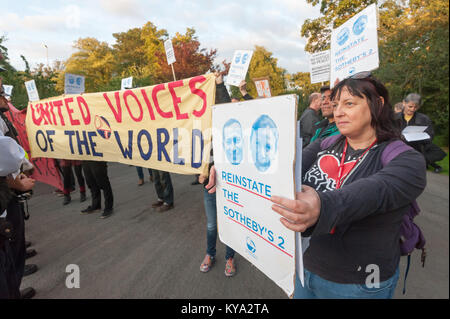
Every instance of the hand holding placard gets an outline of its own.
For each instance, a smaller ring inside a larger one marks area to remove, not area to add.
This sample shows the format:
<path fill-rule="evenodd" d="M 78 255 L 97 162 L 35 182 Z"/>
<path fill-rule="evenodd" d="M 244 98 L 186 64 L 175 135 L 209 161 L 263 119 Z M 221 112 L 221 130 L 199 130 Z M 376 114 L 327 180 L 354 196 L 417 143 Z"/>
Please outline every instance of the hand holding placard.
<path fill-rule="evenodd" d="M 292 200 L 282 197 L 276 196 L 272 196 L 271 201 L 276 204 L 272 206 L 272 210 L 285 217 L 280 219 L 281 223 L 288 229 L 298 232 L 303 232 L 308 228 L 316 224 L 319 217 L 321 204 L 320 199 L 316 191 L 311 187 L 303 184 L 302 188 L 302 192 L 296 192 L 296 200 Z"/>

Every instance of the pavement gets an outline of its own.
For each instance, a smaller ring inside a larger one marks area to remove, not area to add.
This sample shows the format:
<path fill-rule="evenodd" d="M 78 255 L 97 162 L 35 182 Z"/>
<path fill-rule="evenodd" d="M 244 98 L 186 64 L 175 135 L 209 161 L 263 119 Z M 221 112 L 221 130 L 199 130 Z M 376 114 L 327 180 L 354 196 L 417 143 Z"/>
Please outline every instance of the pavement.
<path fill-rule="evenodd" d="M 116 163 L 109 163 L 109 175 L 114 194 L 114 214 L 106 219 L 100 219 L 100 213 L 81 215 L 80 211 L 89 205 L 90 195 L 85 203 L 80 203 L 78 190 L 72 194 L 72 202 L 66 206 L 62 205 L 63 198 L 53 194 L 53 187 L 37 182 L 33 197 L 29 202 L 30 219 L 26 223 L 26 239 L 32 242 L 37 255 L 26 261 L 38 265 L 39 271 L 23 279 L 22 288 L 33 286 L 37 292 L 35 298 L 95 298 L 122 298 L 257 299 L 287 299 L 285 293 L 266 276 L 242 257 L 236 254 L 237 274 L 230 278 L 224 276 L 225 258 L 225 246 L 217 239 L 217 262 L 209 273 L 201 273 L 198 268 L 204 257 L 206 248 L 206 219 L 203 206 L 203 191 L 201 185 L 190 185 L 195 176 L 171 174 L 175 195 L 175 208 L 164 213 L 157 212 L 150 207 L 156 199 L 156 192 L 144 169 L 146 184 L 137 186 L 138 179 L 135 167 Z M 401 274 L 394 298 L 449 298 L 449 192 L 449 177 L 428 172 L 428 186 L 417 201 L 423 212 L 415 219 L 426 235 L 428 255 L 425 268 L 421 267 L 419 251 L 414 252 L 407 281 L 406 294 L 402 294 L 404 272 L 406 267 L 406 258 L 402 258 L 400 265 Z M 80 288 L 66 288 L 66 281 L 70 281 L 73 270 L 70 265 L 78 265 L 80 277 Z"/>

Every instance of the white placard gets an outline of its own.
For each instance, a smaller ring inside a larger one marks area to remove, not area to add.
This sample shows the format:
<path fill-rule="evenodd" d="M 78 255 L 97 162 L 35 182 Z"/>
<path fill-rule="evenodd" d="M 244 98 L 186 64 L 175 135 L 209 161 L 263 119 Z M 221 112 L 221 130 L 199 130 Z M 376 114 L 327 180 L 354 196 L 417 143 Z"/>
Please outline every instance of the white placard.
<path fill-rule="evenodd" d="M 330 79 L 330 49 L 325 51 L 318 52 L 310 55 L 310 72 L 311 84 L 329 81 Z"/>
<path fill-rule="evenodd" d="M 132 88 L 132 83 L 133 77 L 129 77 L 127 78 L 123 78 L 121 81 L 121 90 L 130 89 Z"/>
<path fill-rule="evenodd" d="M 415 141 L 426 140 L 431 138 L 429 134 L 423 131 L 427 130 L 427 126 L 407 126 L 403 129 L 402 134 L 406 140 L 406 141 L 410 142 Z"/>
<path fill-rule="evenodd" d="M 4 92 L 8 95 L 11 96 L 12 94 L 13 86 L 11 85 L 3 85 Z"/>
<path fill-rule="evenodd" d="M 234 54 L 228 75 L 226 81 L 227 85 L 239 86 L 240 82 L 245 79 L 250 62 L 252 57 L 253 51 L 245 50 L 236 50 Z"/>
<path fill-rule="evenodd" d="M 370 71 L 379 67 L 379 58 L 377 28 L 377 9 L 376 4 L 372 4 L 358 14 L 354 16 L 342 25 L 332 31 L 331 40 L 331 67 L 330 86 L 333 87 L 336 79 L 342 80 L 356 73 L 363 71 Z"/>
<path fill-rule="evenodd" d="M 256 87 L 258 96 L 266 98 L 271 97 L 271 91 L 269 81 L 268 79 L 254 79 L 255 87 Z"/>
<path fill-rule="evenodd" d="M 295 233 L 282 225 L 280 221 L 281 216 L 271 209 L 272 203 L 269 198 L 274 194 L 291 199 L 295 199 L 294 166 L 296 147 L 296 118 L 297 102 L 294 94 L 276 97 L 213 106 L 213 144 L 216 174 L 217 196 L 217 220 L 220 240 L 233 249 L 263 272 L 289 295 L 293 294 L 296 257 Z"/>
<path fill-rule="evenodd" d="M 170 65 L 176 61 L 173 48 L 172 41 L 173 40 L 169 39 L 164 42 L 164 45 L 166 53 L 167 63 Z"/>
<path fill-rule="evenodd" d="M 65 94 L 79 94 L 84 93 L 85 89 L 85 78 L 84 76 L 67 73 L 65 75 L 65 88 L 64 90 Z"/>
<path fill-rule="evenodd" d="M 39 100 L 39 96 L 36 85 L 34 80 L 30 80 L 23 83 L 25 84 L 29 100 L 30 101 L 32 102 L 37 101 Z"/>

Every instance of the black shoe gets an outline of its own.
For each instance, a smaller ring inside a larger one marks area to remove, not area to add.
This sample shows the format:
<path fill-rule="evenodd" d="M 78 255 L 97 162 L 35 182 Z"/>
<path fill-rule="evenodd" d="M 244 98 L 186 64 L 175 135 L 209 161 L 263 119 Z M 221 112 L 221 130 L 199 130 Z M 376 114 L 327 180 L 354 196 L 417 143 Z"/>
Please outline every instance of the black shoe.
<path fill-rule="evenodd" d="M 25 247 L 27 248 L 31 246 L 33 244 L 31 242 L 27 241 L 25 241 Z"/>
<path fill-rule="evenodd" d="M 98 208 L 93 208 L 90 206 L 87 207 L 87 208 L 81 211 L 81 214 L 89 214 L 93 213 L 98 212 L 102 209 Z"/>
<path fill-rule="evenodd" d="M 26 259 L 30 258 L 36 255 L 37 254 L 36 250 L 32 249 L 28 249 L 27 248 L 26 253 L 25 259 Z"/>
<path fill-rule="evenodd" d="M 80 202 L 82 202 L 86 201 L 86 194 L 87 193 L 83 192 L 81 193 L 80 194 Z"/>
<path fill-rule="evenodd" d="M 163 212 L 167 211 L 174 208 L 174 205 L 172 204 L 170 205 L 166 203 L 165 203 L 162 205 L 158 208 L 157 207 L 158 212 L 162 213 Z"/>
<path fill-rule="evenodd" d="M 435 168 L 434 167 L 434 172 L 438 174 L 441 172 L 442 172 L 443 168 L 439 166 Z"/>
<path fill-rule="evenodd" d="M 30 299 L 34 297 L 36 293 L 35 289 L 31 287 L 30 287 L 20 290 L 21 299 Z"/>
<path fill-rule="evenodd" d="M 37 265 L 33 264 L 28 264 L 26 265 L 25 265 L 23 277 L 24 275 L 24 277 L 32 274 L 36 272 L 38 269 Z"/>
<path fill-rule="evenodd" d="M 71 202 L 71 198 L 70 195 L 64 195 L 64 198 L 63 205 L 66 205 L 70 203 Z"/>
<path fill-rule="evenodd" d="M 111 208 L 112 209 L 107 209 L 105 208 L 101 216 L 99 217 L 103 219 L 108 217 L 112 215 L 113 213 L 113 209 Z"/>

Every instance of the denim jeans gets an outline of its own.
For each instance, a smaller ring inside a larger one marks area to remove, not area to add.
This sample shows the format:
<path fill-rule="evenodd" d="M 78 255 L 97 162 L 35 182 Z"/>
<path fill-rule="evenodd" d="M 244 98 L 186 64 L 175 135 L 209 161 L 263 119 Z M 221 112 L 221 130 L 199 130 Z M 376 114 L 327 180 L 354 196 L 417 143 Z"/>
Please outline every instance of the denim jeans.
<path fill-rule="evenodd" d="M 136 166 L 136 168 L 139 179 L 144 179 L 143 168 L 138 166 Z M 149 169 L 148 168 L 149 176 L 152 176 L 152 171 L 153 170 Z"/>
<path fill-rule="evenodd" d="M 204 203 L 207 221 L 207 251 L 206 249 L 207 254 L 211 256 L 211 257 L 215 257 L 216 253 L 217 229 L 217 216 L 216 197 L 216 193 L 210 194 L 208 192 L 205 188 L 204 191 Z M 235 253 L 233 249 L 227 246 L 226 247 L 226 254 L 225 259 L 233 258 Z"/>
<path fill-rule="evenodd" d="M 335 283 L 324 279 L 316 275 L 305 269 L 304 287 L 302 287 L 298 274 L 296 277 L 294 299 L 390 299 L 393 297 L 399 277 L 399 267 L 393 276 L 385 281 L 379 283 L 379 288 L 369 288 L 364 284 L 345 284 Z"/>
<path fill-rule="evenodd" d="M 153 170 L 152 172 L 154 179 L 154 183 L 155 189 L 157 193 L 158 199 L 163 200 L 163 202 L 169 205 L 173 205 L 174 203 L 174 191 L 170 175 L 168 172 L 156 170 Z"/>

